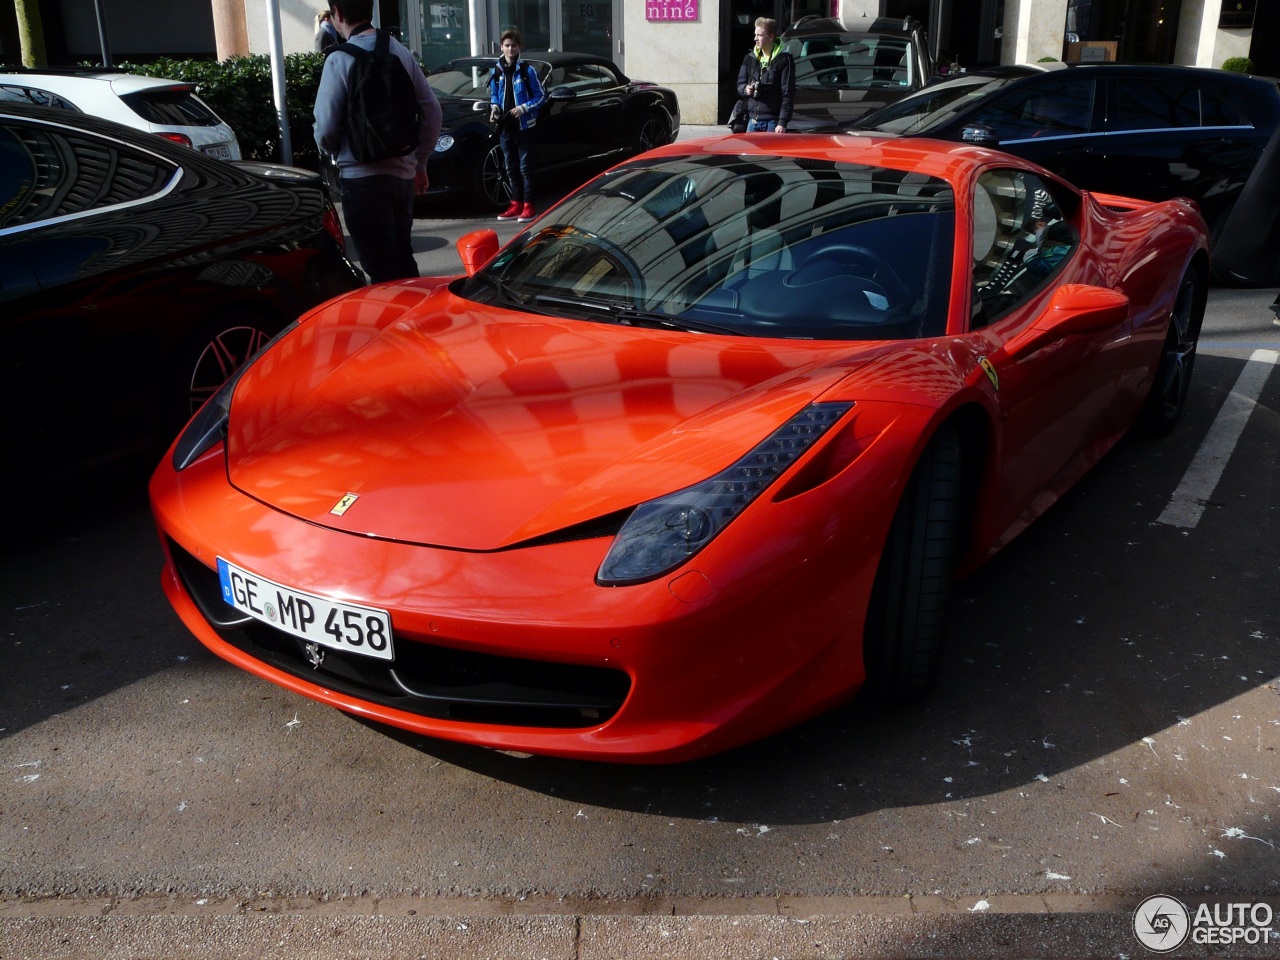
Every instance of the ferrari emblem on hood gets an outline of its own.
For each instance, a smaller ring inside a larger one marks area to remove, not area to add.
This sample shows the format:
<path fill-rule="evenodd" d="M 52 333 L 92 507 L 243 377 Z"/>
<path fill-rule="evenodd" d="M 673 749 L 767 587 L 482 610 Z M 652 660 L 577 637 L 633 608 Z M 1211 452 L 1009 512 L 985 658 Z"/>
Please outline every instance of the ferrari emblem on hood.
<path fill-rule="evenodd" d="M 330 511 L 331 515 L 343 516 L 358 498 L 357 494 L 347 492 Z"/>

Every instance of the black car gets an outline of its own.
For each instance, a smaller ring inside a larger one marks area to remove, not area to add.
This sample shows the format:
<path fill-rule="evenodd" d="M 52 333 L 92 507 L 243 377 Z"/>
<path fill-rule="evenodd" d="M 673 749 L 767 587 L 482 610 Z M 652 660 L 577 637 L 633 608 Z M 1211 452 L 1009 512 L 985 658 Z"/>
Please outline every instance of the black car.
<path fill-rule="evenodd" d="M 681 121 L 677 95 L 668 88 L 627 78 L 611 61 L 597 56 L 560 52 L 527 52 L 521 57 L 535 68 L 548 100 L 538 113 L 532 161 L 536 175 L 578 169 L 595 172 L 631 155 L 674 141 Z M 511 199 L 504 176 L 496 127 L 489 123 L 489 78 L 496 58 L 470 57 L 450 61 L 427 77 L 444 111 L 442 131 L 428 165 L 432 194 L 441 197 L 463 196 L 488 209 L 503 206 Z"/>
<path fill-rule="evenodd" d="M 788 128 L 790 132 L 804 132 L 829 125 L 849 123 L 873 110 L 900 99 L 928 84 L 935 73 L 922 23 L 911 18 L 878 18 L 851 30 L 832 18 L 804 17 L 784 32 L 781 38 L 785 50 L 794 58 L 796 87 L 793 118 Z"/>
<path fill-rule="evenodd" d="M 31 486 L 130 454 L 153 452 L 264 342 L 310 306 L 363 284 L 363 276 L 347 259 L 335 210 L 315 173 L 275 165 L 219 161 L 147 133 L 71 111 L 0 104 L 0 322 L 5 348 L 0 367 L 0 400 L 8 416 L 1 447 L 6 485 Z"/>
<path fill-rule="evenodd" d="M 1280 206 L 1271 195 L 1280 172 L 1280 81 L 1212 69 L 1163 65 L 1055 64 L 999 68 L 965 75 L 933 86 L 866 116 L 852 125 L 852 129 L 984 144 L 1032 160 L 1084 189 L 1149 200 L 1188 197 L 1197 201 L 1210 228 L 1216 278 L 1224 281 L 1267 284 L 1277 281 Z"/>

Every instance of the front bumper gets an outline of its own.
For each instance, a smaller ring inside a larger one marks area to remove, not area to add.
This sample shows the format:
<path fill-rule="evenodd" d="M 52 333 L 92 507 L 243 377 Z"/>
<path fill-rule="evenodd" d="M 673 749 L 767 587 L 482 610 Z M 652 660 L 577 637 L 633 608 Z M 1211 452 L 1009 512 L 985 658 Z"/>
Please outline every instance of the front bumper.
<path fill-rule="evenodd" d="M 627 587 L 599 588 L 593 577 L 611 541 L 608 537 L 485 553 L 464 552 L 356 536 L 303 523 L 230 488 L 219 449 L 176 475 L 165 461 L 151 480 L 152 503 L 166 555 L 163 588 L 186 625 L 215 654 L 261 678 L 349 713 L 433 737 L 538 754 L 636 762 L 670 762 L 707 755 L 781 730 L 851 697 L 862 683 L 861 627 L 883 531 L 871 524 L 861 531 L 863 550 L 829 536 L 825 545 L 802 531 L 824 520 L 796 498 L 785 534 L 762 545 L 746 524 L 733 524 L 690 565 L 656 581 Z M 319 669 L 309 663 L 302 643 L 254 620 L 245 622 L 216 598 L 216 556 L 262 576 L 311 593 L 387 609 L 391 613 L 397 656 L 391 667 L 358 656 L 328 653 Z"/>

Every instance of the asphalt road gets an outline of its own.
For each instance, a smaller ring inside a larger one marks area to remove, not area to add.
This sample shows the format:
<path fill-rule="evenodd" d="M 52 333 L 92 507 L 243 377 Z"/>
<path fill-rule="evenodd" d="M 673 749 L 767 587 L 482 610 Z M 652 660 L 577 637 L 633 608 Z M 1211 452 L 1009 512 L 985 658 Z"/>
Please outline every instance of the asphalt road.
<path fill-rule="evenodd" d="M 893 711 L 858 701 L 793 730 L 701 763 L 641 769 L 524 757 L 440 743 L 366 724 L 252 678 L 208 654 L 171 613 L 158 587 L 160 555 L 140 475 L 87 483 L 44 504 L 11 504 L 0 575 L 0 955 L 10 958 L 650 957 L 1145 956 L 1131 929 L 1134 907 L 1154 893 L 1217 904 L 1266 900 L 1280 912 L 1280 377 L 1274 374 L 1280 334 L 1267 307 L 1275 291 L 1213 290 L 1186 420 L 1163 442 L 1126 438 L 1068 497 L 958 589 L 944 676 L 935 696 L 919 708 Z M 435 218 L 419 221 L 418 258 L 431 273 L 457 270 L 453 239 L 481 222 Z M 1183 483 L 1202 479 L 1220 469 L 1195 521 L 1168 510 Z M 1187 947 L 1175 955 L 1278 956 L 1280 939 L 1269 944 Z"/>

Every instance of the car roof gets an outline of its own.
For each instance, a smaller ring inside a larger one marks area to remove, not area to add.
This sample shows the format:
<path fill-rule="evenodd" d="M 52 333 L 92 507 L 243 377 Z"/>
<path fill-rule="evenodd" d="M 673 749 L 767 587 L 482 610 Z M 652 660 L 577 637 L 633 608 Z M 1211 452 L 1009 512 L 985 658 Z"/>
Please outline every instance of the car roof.
<path fill-rule="evenodd" d="M 38 70 L 9 67 L 0 68 L 0 83 L 26 83 L 56 93 L 69 93 L 76 90 L 93 89 L 99 84 L 109 86 L 113 95 L 122 96 L 147 90 L 185 88 L 195 90 L 194 85 L 178 80 L 142 76 L 119 71 L 98 69 Z"/>
<path fill-rule="evenodd" d="M 860 26 L 854 29 L 848 28 L 835 18 L 821 17 L 803 17 L 780 34 L 782 38 L 802 37 L 838 34 L 844 36 L 878 35 L 889 36 L 910 36 L 922 29 L 922 23 L 909 17 L 903 18 L 881 17 L 869 21 L 865 27 Z"/>
<path fill-rule="evenodd" d="M 1195 83 L 1214 82 L 1244 86 L 1270 85 L 1275 87 L 1280 81 L 1271 78 L 1207 67 L 1168 64 L 1052 62 L 1010 65 L 971 71 L 963 75 L 970 77 L 1033 77 L 1049 74 L 1072 72 L 1091 75 L 1177 80 Z"/>
<path fill-rule="evenodd" d="M 544 51 L 525 49 L 521 53 L 521 59 L 549 63 L 552 67 L 573 65 L 592 64 L 608 66 L 621 73 L 620 67 L 611 60 L 598 55 L 563 51 Z M 460 62 L 480 60 L 488 62 L 496 62 L 498 58 L 494 56 L 470 56 L 454 58 L 449 62 Z"/>

